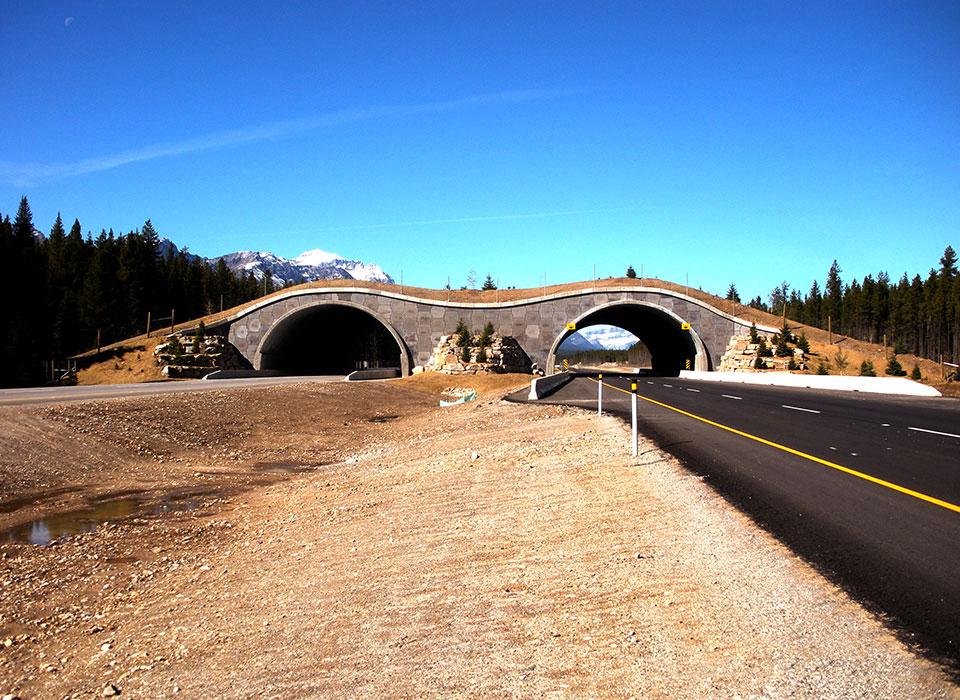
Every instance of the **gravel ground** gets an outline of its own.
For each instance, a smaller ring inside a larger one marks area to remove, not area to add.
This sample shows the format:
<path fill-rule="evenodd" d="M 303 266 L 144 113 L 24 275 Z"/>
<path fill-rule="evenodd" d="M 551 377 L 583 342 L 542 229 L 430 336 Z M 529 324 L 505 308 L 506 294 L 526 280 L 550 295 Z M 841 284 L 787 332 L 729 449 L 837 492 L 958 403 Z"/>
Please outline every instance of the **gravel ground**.
<path fill-rule="evenodd" d="M 61 537 L 45 548 L 11 541 L 0 546 L 0 691 L 24 698 L 97 697 L 117 692 L 123 697 L 421 697 L 425 696 L 851 698 L 960 697 L 939 667 L 909 652 L 885 627 L 655 447 L 643 444 L 640 459 L 629 457 L 629 430 L 618 420 L 564 407 L 509 404 L 486 392 L 477 402 L 440 410 L 435 397 L 394 382 L 359 385 L 315 385 L 4 409 L 0 414 L 0 529 L 97 501 L 136 497 L 142 510 L 85 534 Z"/>

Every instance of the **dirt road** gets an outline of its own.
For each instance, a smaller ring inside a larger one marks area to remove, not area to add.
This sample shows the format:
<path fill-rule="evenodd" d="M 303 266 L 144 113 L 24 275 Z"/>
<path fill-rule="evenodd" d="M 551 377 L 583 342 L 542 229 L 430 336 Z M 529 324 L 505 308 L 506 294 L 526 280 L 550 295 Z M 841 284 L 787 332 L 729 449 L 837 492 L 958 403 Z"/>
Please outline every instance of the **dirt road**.
<path fill-rule="evenodd" d="M 620 422 L 568 408 L 506 404 L 488 390 L 474 403 L 440 409 L 435 383 L 404 381 L 357 385 L 317 385 L 0 409 L 0 530 L 78 508 L 123 501 L 138 510 L 85 534 L 57 536 L 48 547 L 7 540 L 0 546 L 0 692 L 22 697 L 337 697 L 508 696 L 541 697 L 960 697 L 936 666 L 911 654 L 879 623 L 652 446 L 644 446 L 640 460 L 629 457 L 628 432 Z"/>

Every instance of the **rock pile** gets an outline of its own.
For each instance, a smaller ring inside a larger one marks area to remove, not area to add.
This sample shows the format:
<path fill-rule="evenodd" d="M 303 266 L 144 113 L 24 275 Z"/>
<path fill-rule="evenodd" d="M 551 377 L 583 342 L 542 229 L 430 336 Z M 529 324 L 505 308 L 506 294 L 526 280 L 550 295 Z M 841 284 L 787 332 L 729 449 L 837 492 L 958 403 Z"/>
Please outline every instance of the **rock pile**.
<path fill-rule="evenodd" d="M 487 362 L 478 362 L 477 357 L 480 352 L 479 336 L 471 336 L 470 361 L 462 361 L 462 348 L 456 345 L 456 337 L 452 335 L 442 336 L 424 370 L 452 374 L 503 373 L 530 373 L 532 365 L 529 358 L 514 337 L 492 334 L 490 345 L 485 348 Z"/>
<path fill-rule="evenodd" d="M 747 335 L 732 336 L 724 354 L 721 359 L 718 371 L 735 372 L 758 372 L 765 371 L 754 367 L 758 356 L 759 344 L 751 342 L 751 337 Z M 788 371 L 791 358 L 795 362 L 798 370 L 803 370 L 806 366 L 806 354 L 799 348 L 792 348 L 792 357 L 780 357 L 770 356 L 761 358 L 766 365 L 764 369 L 769 370 Z M 768 348 L 775 348 L 775 341 L 771 336 L 762 333 L 758 335 L 763 338 Z"/>
<path fill-rule="evenodd" d="M 171 378 L 200 378 L 214 371 L 222 369 L 243 369 L 249 367 L 249 363 L 231 343 L 219 336 L 208 336 L 202 342 L 197 352 L 193 352 L 193 336 L 177 334 L 178 340 L 184 351 L 177 357 L 171 352 L 173 336 L 167 336 L 167 341 L 155 347 L 154 354 L 158 365 L 162 366 L 162 375 Z"/>

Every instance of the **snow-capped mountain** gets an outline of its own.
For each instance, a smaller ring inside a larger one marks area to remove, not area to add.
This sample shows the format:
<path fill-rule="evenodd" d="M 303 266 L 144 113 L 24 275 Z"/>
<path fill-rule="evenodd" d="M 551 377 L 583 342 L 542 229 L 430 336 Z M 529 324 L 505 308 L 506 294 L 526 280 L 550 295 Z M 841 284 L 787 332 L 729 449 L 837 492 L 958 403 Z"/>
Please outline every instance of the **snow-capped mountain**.
<path fill-rule="evenodd" d="M 393 283 L 393 279 L 377 265 L 346 259 L 338 255 L 317 249 L 305 252 L 291 260 L 268 253 L 244 251 L 221 256 L 227 267 L 234 271 L 252 271 L 256 279 L 262 279 L 265 271 L 269 270 L 275 284 L 282 285 L 287 282 L 297 283 L 328 279 L 352 279 Z M 216 263 L 218 259 L 213 259 L 211 263 Z"/>
<path fill-rule="evenodd" d="M 596 325 L 580 329 L 569 336 L 562 345 L 563 349 L 570 351 L 616 349 L 628 349 L 639 340 L 635 335 L 618 327 L 607 325 Z"/>
<path fill-rule="evenodd" d="M 235 273 L 252 271 L 256 279 L 262 279 L 265 271 L 269 270 L 275 285 L 279 287 L 288 282 L 295 283 L 327 279 L 353 279 L 391 283 L 395 281 L 377 265 L 354 260 L 348 260 L 336 254 L 316 249 L 305 252 L 293 259 L 286 259 L 268 252 L 241 251 L 214 258 L 204 258 L 205 262 L 215 266 L 220 259 Z M 176 245 L 164 237 L 157 246 L 160 254 L 164 256 L 171 252 L 176 255 L 179 251 Z M 187 253 L 188 259 L 192 260 L 197 256 Z"/>
<path fill-rule="evenodd" d="M 639 340 L 635 335 L 619 327 L 601 324 L 585 328 L 579 331 L 595 348 L 602 349 L 628 349 Z"/>

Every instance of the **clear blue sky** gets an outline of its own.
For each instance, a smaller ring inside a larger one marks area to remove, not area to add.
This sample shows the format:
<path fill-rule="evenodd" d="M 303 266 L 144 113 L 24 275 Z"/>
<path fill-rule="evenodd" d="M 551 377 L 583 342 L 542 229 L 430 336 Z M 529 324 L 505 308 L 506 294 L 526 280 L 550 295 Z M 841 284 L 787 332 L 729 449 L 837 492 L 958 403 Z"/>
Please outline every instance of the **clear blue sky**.
<path fill-rule="evenodd" d="M 408 284 L 431 287 L 464 284 L 469 269 L 519 287 L 579 280 L 623 274 L 629 263 L 651 275 L 723 294 L 732 280 L 744 297 L 763 295 L 784 279 L 806 291 L 838 258 L 846 280 L 882 270 L 926 274 L 948 244 L 960 246 L 960 2 L 640 2 L 621 3 L 390 3 L 28 2 L 3 4 L 4 50 L 0 70 L 5 95 L 0 116 L 0 212 L 14 216 L 21 195 L 29 198 L 37 227 L 48 232 L 58 212 L 96 234 L 104 227 L 126 233 L 150 217 L 159 233 L 205 257 L 250 248 L 290 257 L 316 247 L 379 265 Z"/>

